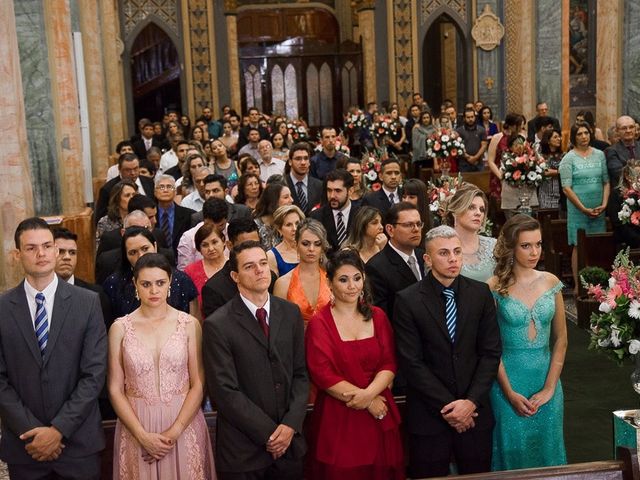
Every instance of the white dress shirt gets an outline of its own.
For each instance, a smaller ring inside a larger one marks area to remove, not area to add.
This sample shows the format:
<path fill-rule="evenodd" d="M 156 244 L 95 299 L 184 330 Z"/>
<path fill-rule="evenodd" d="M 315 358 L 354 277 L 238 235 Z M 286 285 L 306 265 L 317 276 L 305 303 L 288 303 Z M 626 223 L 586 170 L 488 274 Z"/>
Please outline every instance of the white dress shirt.
<path fill-rule="evenodd" d="M 273 175 L 284 175 L 285 164 L 286 165 L 284 161 L 276 158 L 271 158 L 270 164 L 266 164 L 262 159 L 259 160 L 260 172 L 260 179 L 265 182 Z"/>
<path fill-rule="evenodd" d="M 424 278 L 423 272 L 420 271 L 420 267 L 418 261 L 417 263 L 417 258 L 415 255 L 415 251 L 416 250 L 412 251 L 411 255 L 408 255 L 398 249 L 394 246 L 392 241 L 389 241 L 389 244 L 394 251 L 400 256 L 407 265 L 411 268 L 408 261 L 410 257 L 414 258 L 416 262 L 416 268 L 419 274 L 421 279 Z"/>
<path fill-rule="evenodd" d="M 253 316 L 257 320 L 256 311 L 257 313 L 258 308 L 263 308 L 267 311 L 266 322 L 268 326 L 270 323 L 270 295 L 267 296 L 267 300 L 263 306 L 261 307 L 254 304 L 249 300 L 240 293 L 240 298 L 250 311 Z"/>

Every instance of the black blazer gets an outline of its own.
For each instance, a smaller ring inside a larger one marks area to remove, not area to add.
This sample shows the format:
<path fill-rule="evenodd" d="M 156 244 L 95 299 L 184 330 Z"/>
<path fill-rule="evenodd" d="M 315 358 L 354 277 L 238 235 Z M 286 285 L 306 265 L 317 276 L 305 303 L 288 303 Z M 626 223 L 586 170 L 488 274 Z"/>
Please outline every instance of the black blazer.
<path fill-rule="evenodd" d="M 372 291 L 373 299 L 374 304 L 384 310 L 391 320 L 394 309 L 394 302 L 397 292 L 402 290 L 417 282 L 416 278 L 409 266 L 391 246 L 387 244 L 384 249 L 372 257 L 365 265 L 365 269 L 368 281 Z M 424 250 L 417 247 L 414 251 L 417 261 L 418 268 L 424 279 Z"/>
<path fill-rule="evenodd" d="M 307 209 L 303 211 L 308 216 L 314 206 L 320 204 L 322 200 L 323 188 L 323 182 L 309 174 L 307 181 Z M 290 175 L 286 175 L 286 180 L 290 190 L 295 205 L 301 208 L 299 198 L 297 194 L 297 188 L 293 182 Z"/>
<path fill-rule="evenodd" d="M 119 247 L 102 253 L 96 258 L 95 269 L 95 280 L 97 284 L 102 285 L 109 275 L 117 271 L 120 267 L 122 262 L 121 253 L 121 248 Z M 157 252 L 164 255 L 173 267 L 175 267 L 176 263 L 174 251 L 171 249 L 159 247 Z"/>
<path fill-rule="evenodd" d="M 95 213 L 94 222 L 96 225 L 100 218 L 101 218 L 107 214 L 107 210 L 110 193 L 114 186 L 122 180 L 121 176 L 117 176 L 103 185 L 99 191 L 98 199 L 95 205 Z M 144 176 L 138 176 L 139 179 L 142 185 L 144 192 L 137 192 L 146 195 L 153 199 L 154 197 L 154 183 L 152 179 Z"/>
<path fill-rule="evenodd" d="M 0 458 L 10 464 L 38 465 L 25 450 L 25 442 L 19 439 L 19 435 L 36 427 L 53 425 L 63 434 L 65 447 L 62 457 L 72 466 L 73 459 L 99 453 L 105 445 L 98 404 L 98 396 L 105 382 L 107 363 L 107 338 L 98 295 L 86 289 L 80 288 L 58 279 L 51 319 L 48 341 L 44 356 L 39 349 L 24 288 L 24 282 L 0 296 L 0 309 L 3 313 L 0 325 L 0 413 L 2 420 L 2 440 L 0 444 Z"/>
<path fill-rule="evenodd" d="M 476 429 L 488 429 L 495 424 L 490 402 L 489 392 L 497 374 L 501 353 L 501 339 L 496 317 L 495 302 L 486 284 L 459 275 L 452 286 L 456 291 L 457 319 L 455 344 L 451 342 L 445 322 L 444 301 L 436 286 L 437 282 L 430 273 L 425 279 L 397 293 L 394 314 L 394 330 L 400 367 L 407 382 L 407 411 L 404 424 L 410 434 L 433 435 L 450 429 L 449 424 L 441 417 L 440 410 L 447 404 L 458 399 L 469 399 L 477 405 Z"/>
<path fill-rule="evenodd" d="M 331 247 L 329 254 L 338 250 L 339 248 L 336 227 L 332 209 L 328 204 L 326 204 L 318 209 L 311 212 L 309 216 L 321 222 L 327 231 L 327 239 Z M 354 223 L 355 216 L 359 208 L 360 207 L 352 202 L 349 216 L 346 227 L 347 235 L 348 235 Z"/>
<path fill-rule="evenodd" d="M 212 314 L 218 309 L 223 306 L 233 298 L 238 292 L 237 284 L 233 280 L 230 275 L 231 269 L 229 261 L 227 261 L 221 270 L 208 279 L 202 289 L 201 295 L 202 297 L 202 310 L 205 318 Z M 271 275 L 271 283 L 268 292 L 272 293 L 275 282 L 278 277 L 272 270 Z"/>
<path fill-rule="evenodd" d="M 175 204 L 174 219 L 172 234 L 172 240 L 173 244 L 168 247 L 173 249 L 175 255 L 177 256 L 177 248 L 181 238 L 184 233 L 191 228 L 191 217 L 195 212 L 194 210 Z M 161 228 L 160 208 L 158 208 L 158 227 Z"/>
<path fill-rule="evenodd" d="M 623 169 L 630 157 L 630 154 L 627 148 L 622 141 L 619 141 L 607 148 L 605 152 L 609 177 L 609 181 L 611 186 L 611 191 L 618 186 L 618 183 Z M 634 146 L 636 157 L 640 159 L 640 142 L 635 140 Z"/>
<path fill-rule="evenodd" d="M 117 248 L 121 248 L 122 236 L 120 229 L 117 229 L 104 232 L 100 238 L 100 242 L 96 254 L 96 257 L 107 251 Z M 158 246 L 163 248 L 167 247 L 165 238 L 161 230 L 155 228 L 152 232 Z"/>
<path fill-rule="evenodd" d="M 147 151 L 143 139 L 140 137 L 131 143 L 135 154 L 141 160 L 146 159 Z M 152 138 L 152 147 L 156 147 L 162 149 L 164 145 L 163 142 L 154 135 Z"/>
<path fill-rule="evenodd" d="M 269 329 L 269 339 L 265 337 L 256 320 L 238 294 L 229 302 L 203 321 L 203 353 L 207 387 L 212 398 L 216 400 L 218 408 L 216 451 L 216 467 L 221 472 L 245 472 L 258 470 L 269 467 L 274 461 L 265 446 L 269 437 L 280 423 L 287 425 L 296 431 L 286 455 L 299 460 L 306 451 L 306 443 L 301 433 L 306 412 L 309 387 L 304 350 L 304 325 L 298 306 L 274 296 L 270 296 Z"/>
<path fill-rule="evenodd" d="M 111 310 L 111 304 L 108 297 L 100 285 L 94 284 L 89 283 L 77 277 L 74 277 L 74 284 L 79 287 L 92 291 L 98 294 L 99 297 L 106 329 L 107 333 L 114 320 Z"/>
<path fill-rule="evenodd" d="M 380 211 L 383 218 L 392 205 L 385 191 L 381 188 L 380 190 L 376 191 L 369 192 L 363 197 L 361 202 L 362 206 L 368 205 L 376 208 Z M 399 196 L 400 201 L 402 193 L 398 188 L 397 193 Z"/>
<path fill-rule="evenodd" d="M 252 218 L 252 214 L 250 209 L 244 205 L 240 204 L 236 204 L 228 203 L 229 209 L 228 217 L 227 222 L 240 218 Z M 203 215 L 202 211 L 198 211 L 191 215 L 191 228 L 195 227 L 199 223 L 203 221 Z"/>

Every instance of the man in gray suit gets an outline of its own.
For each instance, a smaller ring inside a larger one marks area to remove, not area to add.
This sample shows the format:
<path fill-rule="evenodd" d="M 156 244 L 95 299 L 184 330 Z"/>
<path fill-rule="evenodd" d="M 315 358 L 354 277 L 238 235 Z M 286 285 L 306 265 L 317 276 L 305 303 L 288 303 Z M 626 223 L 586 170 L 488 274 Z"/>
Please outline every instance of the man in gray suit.
<path fill-rule="evenodd" d="M 7 463 L 11 478 L 23 480 L 38 479 L 98 479 L 100 475 L 100 451 L 105 447 L 98 404 L 98 396 L 104 383 L 107 361 L 106 333 L 97 293 L 62 282 L 54 272 L 56 261 L 56 249 L 53 236 L 46 222 L 39 218 L 29 218 L 19 224 L 15 233 L 16 255 L 25 272 L 25 281 L 0 296 L 0 309 L 3 313 L 0 323 L 0 416 L 2 420 L 2 435 L 0 441 L 0 458 Z"/>
<path fill-rule="evenodd" d="M 306 412 L 309 384 L 305 362 L 303 321 L 298 306 L 268 294 L 271 276 L 265 252 L 258 241 L 246 241 L 234 247 L 230 256 L 231 276 L 238 286 L 238 294 L 204 321 L 203 349 L 207 386 L 218 407 L 216 454 L 216 464 L 220 480 L 296 480 L 302 478 L 302 460 L 307 447 L 301 433 Z"/>
<path fill-rule="evenodd" d="M 633 118 L 624 114 L 616 120 L 616 129 L 620 140 L 605 150 L 610 183 L 612 185 L 611 192 L 618 184 L 622 170 L 629 159 L 640 159 L 640 143 L 635 138 L 635 122 Z"/>

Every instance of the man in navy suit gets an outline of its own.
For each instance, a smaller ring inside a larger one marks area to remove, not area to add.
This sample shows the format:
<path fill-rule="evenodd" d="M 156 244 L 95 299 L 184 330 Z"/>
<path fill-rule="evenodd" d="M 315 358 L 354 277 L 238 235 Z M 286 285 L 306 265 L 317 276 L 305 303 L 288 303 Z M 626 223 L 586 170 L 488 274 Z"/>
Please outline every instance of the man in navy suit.
<path fill-rule="evenodd" d="M 377 208 L 384 215 L 392 205 L 397 204 L 401 201 L 401 194 L 399 186 L 402 181 L 402 175 L 399 160 L 391 158 L 382 162 L 381 166 L 380 175 L 382 182 L 382 188 L 377 191 L 373 191 L 366 194 L 363 198 L 362 205 L 368 205 Z"/>
<path fill-rule="evenodd" d="M 53 235 L 46 222 L 39 218 L 29 218 L 19 224 L 15 233 L 16 255 L 25 272 L 25 281 L 0 296 L 0 309 L 3 313 L 0 323 L 0 416 L 2 420 L 2 433 L 0 441 L 0 458 L 8 464 L 10 477 L 23 480 L 50 478 L 75 479 L 100 479 L 100 452 L 105 445 L 98 406 L 98 396 L 104 384 L 107 364 L 107 339 L 98 294 L 83 288 L 79 288 L 59 279 L 55 273 L 56 251 Z"/>

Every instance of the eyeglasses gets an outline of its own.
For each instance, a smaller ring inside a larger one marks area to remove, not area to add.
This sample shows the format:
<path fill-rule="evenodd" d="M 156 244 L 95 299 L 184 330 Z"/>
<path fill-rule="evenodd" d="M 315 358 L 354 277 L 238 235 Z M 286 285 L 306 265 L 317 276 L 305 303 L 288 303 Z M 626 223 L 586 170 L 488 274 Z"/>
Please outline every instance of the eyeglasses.
<path fill-rule="evenodd" d="M 402 226 L 403 228 L 410 229 L 420 229 L 424 226 L 424 222 L 419 221 L 421 222 L 413 222 L 395 223 L 394 225 L 398 226 Z"/>
<path fill-rule="evenodd" d="M 156 188 L 157 190 L 164 191 L 171 191 L 175 190 L 175 186 L 173 185 L 157 185 Z"/>

